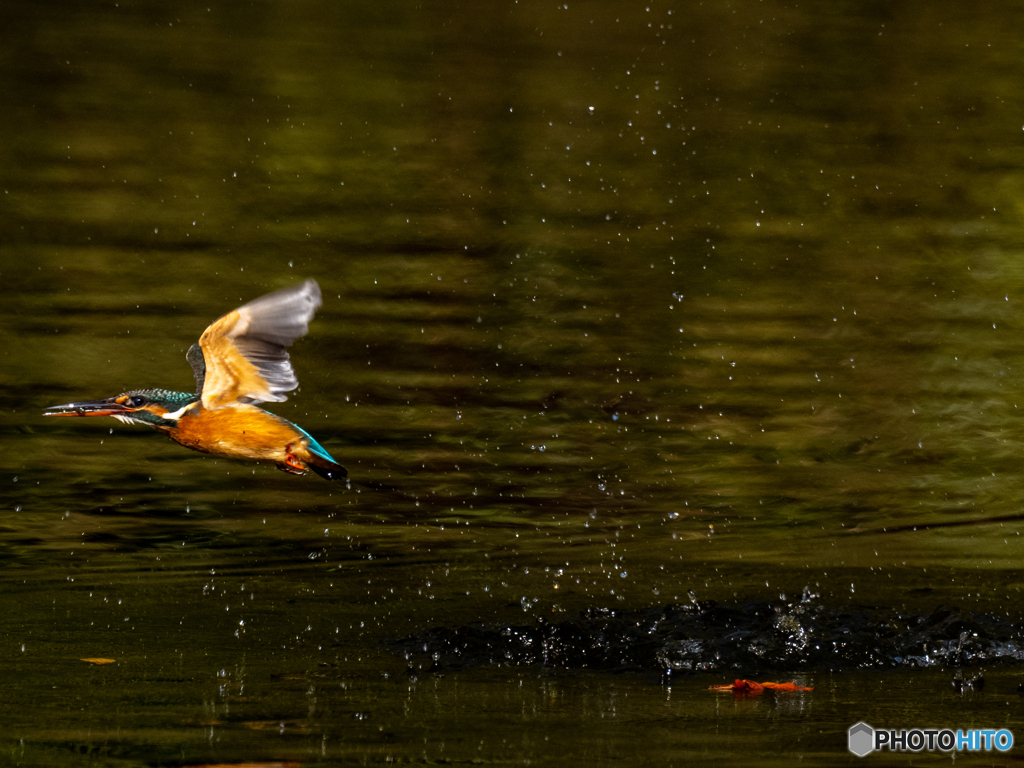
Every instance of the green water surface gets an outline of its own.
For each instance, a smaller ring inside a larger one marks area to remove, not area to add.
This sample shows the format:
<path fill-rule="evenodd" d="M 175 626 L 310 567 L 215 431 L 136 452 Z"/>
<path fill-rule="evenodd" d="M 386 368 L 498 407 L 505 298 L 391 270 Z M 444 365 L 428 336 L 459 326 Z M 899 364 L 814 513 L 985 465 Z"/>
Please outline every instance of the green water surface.
<path fill-rule="evenodd" d="M 1023 10 L 1018 4 L 702 2 L 154 3 L 8 3 L 0 78 L 0 761 L 15 765 L 378 764 L 396 762 L 568 765 L 827 764 L 848 761 L 845 730 L 859 719 L 891 727 L 1011 728 L 1024 741 L 1023 673 L 1012 665 L 989 668 L 984 693 L 956 694 L 949 670 L 788 673 L 815 691 L 742 700 L 707 691 L 744 671 L 683 676 L 481 665 L 441 674 L 413 670 L 388 642 L 430 627 L 557 621 L 589 608 L 628 610 L 694 600 L 789 599 L 806 591 L 829 605 L 865 605 L 927 614 L 940 605 L 1020 616 L 1024 381 L 1024 103 Z M 212 320 L 243 302 L 312 276 L 323 286 L 324 306 L 291 354 L 302 388 L 272 410 L 304 427 L 349 470 L 352 486 L 191 453 L 152 432 L 103 419 L 42 419 L 43 407 L 145 387 L 192 388 L 184 352 Z M 1018 751 L 957 759 L 1000 764 Z"/>

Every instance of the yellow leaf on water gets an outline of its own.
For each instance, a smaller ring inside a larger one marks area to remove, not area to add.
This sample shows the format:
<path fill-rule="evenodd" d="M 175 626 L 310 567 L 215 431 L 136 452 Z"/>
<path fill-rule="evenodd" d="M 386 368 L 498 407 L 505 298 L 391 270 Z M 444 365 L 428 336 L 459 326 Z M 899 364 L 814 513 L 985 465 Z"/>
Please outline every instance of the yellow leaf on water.
<path fill-rule="evenodd" d="M 102 658 L 83 658 L 79 660 L 89 663 L 99 665 L 112 664 L 116 662 L 116 659 Z"/>

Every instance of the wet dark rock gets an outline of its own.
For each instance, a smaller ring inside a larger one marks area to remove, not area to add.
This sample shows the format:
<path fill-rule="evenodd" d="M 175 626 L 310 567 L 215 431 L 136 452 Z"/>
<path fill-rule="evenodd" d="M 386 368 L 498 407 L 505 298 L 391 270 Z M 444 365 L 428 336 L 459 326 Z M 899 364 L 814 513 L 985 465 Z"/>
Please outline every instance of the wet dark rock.
<path fill-rule="evenodd" d="M 948 606 L 939 606 L 929 614 L 904 614 L 890 609 L 829 607 L 806 597 L 798 602 L 753 602 L 729 605 L 708 601 L 636 611 L 595 608 L 558 622 L 541 619 L 525 625 L 473 624 L 457 627 L 436 627 L 389 642 L 394 651 L 407 657 L 411 668 L 433 672 L 483 665 L 534 665 L 567 670 L 651 671 L 666 674 L 735 670 L 747 673 L 761 670 L 826 671 L 872 668 L 923 667 L 949 668 L 1024 661 L 1024 621 L 990 614 L 973 614 Z M 961 678 L 961 687 L 978 690 L 984 678 Z"/>

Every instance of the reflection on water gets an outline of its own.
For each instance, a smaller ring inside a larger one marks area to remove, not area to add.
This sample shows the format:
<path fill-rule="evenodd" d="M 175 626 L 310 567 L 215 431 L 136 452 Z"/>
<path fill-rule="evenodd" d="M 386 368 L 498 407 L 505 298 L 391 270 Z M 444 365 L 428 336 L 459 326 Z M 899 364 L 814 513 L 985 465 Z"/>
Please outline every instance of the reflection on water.
<path fill-rule="evenodd" d="M 516 3 L 497 12 L 445 6 L 215 6 L 11 7 L 12 45 L 4 54 L 0 227 L 2 579 L 9 752 L 19 764 L 485 759 L 520 762 L 750 755 L 830 763 L 858 718 L 955 722 L 964 702 L 941 669 L 898 683 L 933 691 L 932 710 L 874 679 L 766 659 L 816 688 L 813 693 L 738 703 L 707 693 L 707 676 L 541 671 L 535 666 L 430 670 L 437 650 L 426 641 L 412 670 L 395 643 L 520 628 L 527 634 L 585 625 L 584 642 L 605 630 L 584 617 L 659 615 L 679 605 L 790 605 L 809 593 L 824 616 L 959 617 L 932 639 L 942 643 L 1017 604 L 1021 555 L 1018 305 L 1024 294 L 1018 251 L 1021 231 L 1016 8 L 990 8 L 966 18 L 956 4 L 819 12 L 770 4 L 649 6 Z M 292 354 L 302 388 L 273 411 L 304 426 L 350 471 L 350 486 L 192 454 L 147 431 L 100 420 L 42 420 L 43 406 L 149 386 L 191 389 L 184 352 L 211 320 L 242 302 L 310 276 L 323 285 L 325 305 Z M 738 641 L 725 628 L 700 640 L 732 649 Z M 996 721 L 982 699 L 970 702 L 979 727 Z M 1003 666 L 989 689 L 1017 689 Z M 78 659 L 117 658 L 101 668 Z"/>

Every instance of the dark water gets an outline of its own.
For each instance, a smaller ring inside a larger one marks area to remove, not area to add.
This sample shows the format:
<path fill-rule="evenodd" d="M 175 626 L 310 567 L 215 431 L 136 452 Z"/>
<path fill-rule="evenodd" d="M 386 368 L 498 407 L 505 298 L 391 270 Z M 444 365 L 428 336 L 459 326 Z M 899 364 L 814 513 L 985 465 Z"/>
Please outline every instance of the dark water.
<path fill-rule="evenodd" d="M 8 4 L 0 60 L 0 509 L 0 661 L 4 666 L 0 760 L 19 765 L 335 764 L 415 761 L 535 764 L 833 763 L 847 759 L 845 730 L 860 719 L 885 727 L 1010 728 L 1024 739 L 1021 608 L 1024 368 L 1019 332 L 1024 283 L 1021 8 L 1000 4 L 559 3 L 488 4 Z M 322 284 L 326 303 L 292 356 L 303 387 L 274 411 L 302 425 L 350 470 L 352 487 L 190 453 L 155 434 L 107 420 L 43 420 L 44 406 L 147 386 L 191 388 L 184 352 L 211 320 L 247 300 L 311 276 Z M 815 691 L 739 700 L 706 688 L 745 677 L 799 681 Z M 984 690 L 953 685 L 983 673 Z"/>

